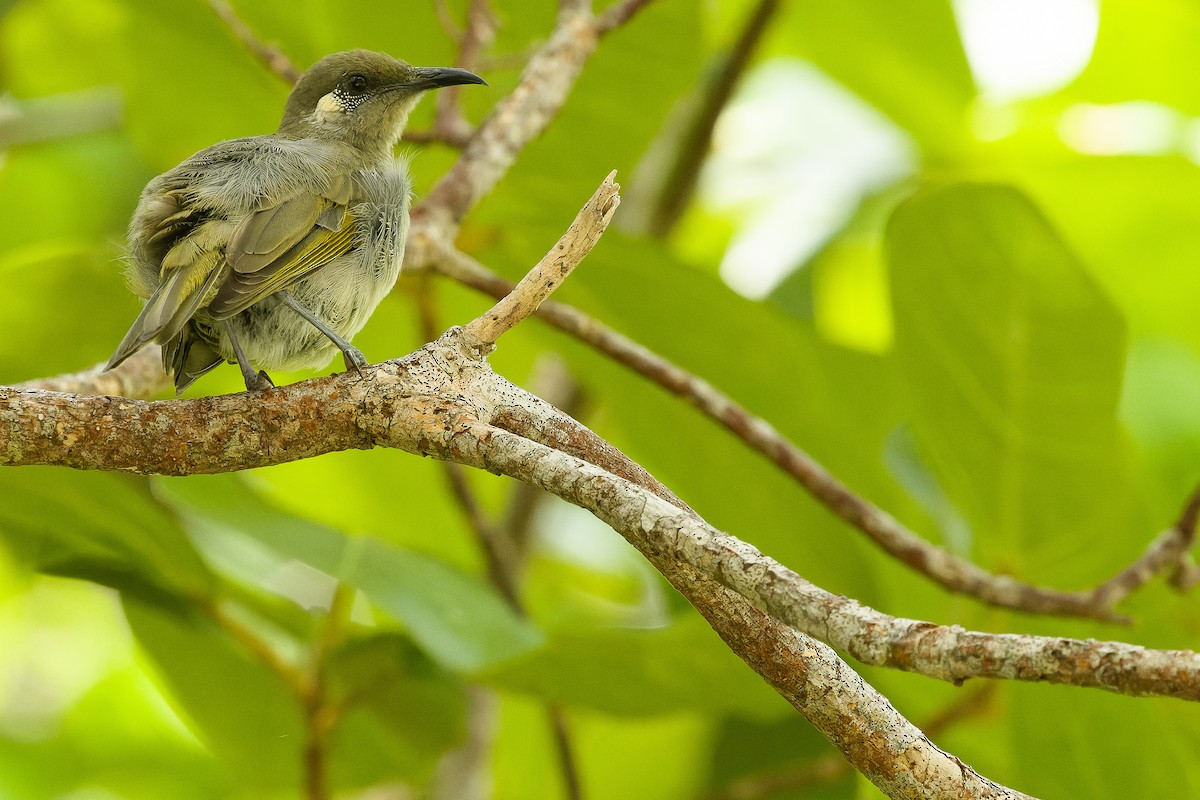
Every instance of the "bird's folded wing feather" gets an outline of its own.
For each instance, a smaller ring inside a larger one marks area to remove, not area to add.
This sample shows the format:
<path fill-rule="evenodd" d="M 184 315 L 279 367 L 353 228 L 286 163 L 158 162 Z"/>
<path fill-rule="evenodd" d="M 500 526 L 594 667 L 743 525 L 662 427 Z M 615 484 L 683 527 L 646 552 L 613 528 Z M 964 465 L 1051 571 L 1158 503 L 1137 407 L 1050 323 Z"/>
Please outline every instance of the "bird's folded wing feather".
<path fill-rule="evenodd" d="M 320 194 L 304 192 L 256 211 L 239 226 L 231 238 L 225 255 L 230 268 L 206 311 L 215 319 L 225 319 L 285 288 L 349 251 L 355 244 L 355 220 L 347 207 L 351 192 L 350 177 L 344 177 Z"/>

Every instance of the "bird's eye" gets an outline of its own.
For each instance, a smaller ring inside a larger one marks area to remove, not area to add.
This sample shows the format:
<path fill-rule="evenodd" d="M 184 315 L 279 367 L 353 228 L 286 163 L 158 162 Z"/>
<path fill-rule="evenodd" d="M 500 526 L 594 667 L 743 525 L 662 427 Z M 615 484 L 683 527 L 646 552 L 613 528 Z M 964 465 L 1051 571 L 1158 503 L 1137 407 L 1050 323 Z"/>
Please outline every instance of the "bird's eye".
<path fill-rule="evenodd" d="M 347 81 L 347 86 L 352 93 L 360 94 L 366 91 L 368 84 L 368 82 L 365 76 L 356 74 L 349 77 Z"/>

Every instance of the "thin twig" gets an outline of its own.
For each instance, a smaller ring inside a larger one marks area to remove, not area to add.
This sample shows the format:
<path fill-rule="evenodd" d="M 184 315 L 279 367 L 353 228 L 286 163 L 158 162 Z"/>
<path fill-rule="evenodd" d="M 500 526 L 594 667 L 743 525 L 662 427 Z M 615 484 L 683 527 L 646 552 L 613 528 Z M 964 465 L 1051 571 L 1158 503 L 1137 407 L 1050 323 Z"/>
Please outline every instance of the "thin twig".
<path fill-rule="evenodd" d="M 535 312 L 541 304 L 566 278 L 593 248 L 608 225 L 620 202 L 614 171 L 604 181 L 580 211 L 572 224 L 546 256 L 528 273 L 511 293 L 499 301 L 487 312 L 464 326 L 464 333 L 482 348 L 492 347 L 501 335 Z"/>
<path fill-rule="evenodd" d="M 252 654 L 255 658 L 274 672 L 295 696 L 302 697 L 306 689 L 306 682 L 302 671 L 288 662 L 250 628 L 235 617 L 217 599 L 205 598 L 197 601 L 197 605 L 215 624 Z"/>
<path fill-rule="evenodd" d="M 547 704 L 546 709 L 547 718 L 551 729 L 563 783 L 564 791 L 567 800 L 582 800 L 582 786 L 577 766 L 577 758 L 574 751 L 574 741 L 568 720 L 562 707 L 556 704 Z"/>
<path fill-rule="evenodd" d="M 517 586 L 520 556 L 506 530 L 496 526 L 488 518 L 470 485 L 464 467 L 450 462 L 444 462 L 443 471 L 449 488 L 484 554 L 489 580 L 516 612 L 524 613 Z M 420 338 L 422 342 L 434 341 L 443 330 L 438 322 L 433 295 L 433 286 L 423 279 L 414 293 L 418 313 Z"/>
<path fill-rule="evenodd" d="M 467 13 L 467 22 L 459 41 L 457 65 L 465 69 L 476 70 L 483 53 L 494 39 L 497 21 L 488 4 L 488 0 L 471 0 Z M 438 93 L 436 100 L 435 129 L 444 139 L 465 143 L 474 132 L 474 128 L 463 116 L 461 104 L 461 86 L 450 86 Z"/>
<path fill-rule="evenodd" d="M 209 5 L 232 32 L 268 70 L 290 84 L 295 83 L 302 72 L 281 49 L 262 40 L 246 22 L 240 17 L 227 0 L 209 0 Z"/>
<path fill-rule="evenodd" d="M 1093 590 L 1094 603 L 1099 607 L 1113 608 L 1148 582 L 1169 569 L 1174 568 L 1170 581 L 1176 590 L 1185 591 L 1191 586 L 1186 579 L 1181 580 L 1179 576 L 1188 574 L 1192 569 L 1187 560 L 1196 537 L 1197 520 L 1200 515 L 1200 484 L 1193 491 L 1175 524 L 1159 535 L 1147 548 L 1141 557 Z"/>
<path fill-rule="evenodd" d="M 517 615 L 527 618 L 528 614 L 520 597 L 519 584 L 520 576 L 527 553 L 524 546 L 529 539 L 509 521 L 526 526 L 529 520 L 506 516 L 504 526 L 497 526 L 488 518 L 470 485 L 464 467 L 445 460 L 444 469 L 450 488 L 484 555 L 489 579 Z M 567 800 L 579 800 L 582 794 L 569 724 L 564 712 L 558 705 L 548 703 L 545 707 L 546 718 L 552 733 Z M 421 341 L 434 341 L 440 331 L 433 295 L 433 288 L 426 280 L 419 284 L 416 295 Z M 526 483 L 514 482 L 514 497 L 522 497 L 530 488 Z M 543 492 L 535 492 L 538 498 L 545 497 Z"/>
<path fill-rule="evenodd" d="M 334 589 L 325 621 L 312 647 L 308 672 L 301 698 L 305 716 L 306 734 L 304 753 L 306 800 L 327 800 L 330 796 L 327 762 L 328 739 L 340 715 L 340 709 L 330 702 L 327 693 L 327 671 L 329 658 L 344 636 L 355 596 L 354 590 L 340 582 Z"/>
<path fill-rule="evenodd" d="M 83 371 L 15 384 L 17 389 L 33 389 L 83 395 L 108 395 L 132 398 L 149 398 L 161 394 L 172 386 L 172 379 L 163 371 L 160 346 L 152 342 L 111 370 L 106 371 L 103 363 L 97 364 Z"/>
<path fill-rule="evenodd" d="M 570 306 L 550 300 L 541 305 L 536 316 L 575 337 L 694 405 L 797 481 L 839 517 L 861 531 L 885 551 L 950 591 L 968 595 L 993 605 L 1034 613 L 1085 617 L 1117 622 L 1127 620 L 1096 599 L 1092 592 L 1068 592 L 1028 584 L 1005 575 L 994 575 L 924 540 L 881 509 L 850 490 L 810 456 L 768 424 L 704 380 L 688 372 L 595 319 Z M 460 251 L 442 251 L 432 261 L 437 272 L 498 299 L 509 296 L 514 286 Z"/>
<path fill-rule="evenodd" d="M 603 36 L 626 24 L 639 12 L 649 5 L 654 0 L 621 0 L 603 11 L 596 19 L 595 26 L 598 35 Z"/>
<path fill-rule="evenodd" d="M 668 168 L 654 189 L 654 201 L 646 222 L 648 232 L 657 237 L 664 237 L 675 227 L 694 194 L 700 172 L 710 150 L 713 133 L 719 117 L 731 98 L 734 90 L 749 65 L 753 55 L 780 6 L 780 0 L 760 0 L 751 13 L 732 48 L 719 58 L 704 80 L 698 92 L 698 101 L 681 135 L 675 142 Z"/>

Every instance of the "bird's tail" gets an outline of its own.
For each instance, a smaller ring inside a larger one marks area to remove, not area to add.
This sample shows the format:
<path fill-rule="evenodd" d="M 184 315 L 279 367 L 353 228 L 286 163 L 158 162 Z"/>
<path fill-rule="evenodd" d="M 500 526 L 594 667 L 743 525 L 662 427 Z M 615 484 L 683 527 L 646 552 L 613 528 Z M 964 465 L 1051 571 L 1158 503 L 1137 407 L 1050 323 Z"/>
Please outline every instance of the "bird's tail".
<path fill-rule="evenodd" d="M 105 366 L 106 371 L 118 365 L 151 341 L 165 343 L 174 338 L 182 331 L 201 303 L 221 280 L 227 268 L 220 253 L 213 253 L 213 259 L 221 258 L 222 264 L 211 263 L 207 258 L 174 270 L 154 291 L 113 355 Z"/>
<path fill-rule="evenodd" d="M 177 394 L 180 394 L 197 379 L 217 366 L 224 360 L 212 347 L 208 341 L 197 333 L 192 324 L 187 324 L 179 331 L 178 335 L 167 341 L 162 347 L 162 358 L 164 370 L 173 376 Z"/>

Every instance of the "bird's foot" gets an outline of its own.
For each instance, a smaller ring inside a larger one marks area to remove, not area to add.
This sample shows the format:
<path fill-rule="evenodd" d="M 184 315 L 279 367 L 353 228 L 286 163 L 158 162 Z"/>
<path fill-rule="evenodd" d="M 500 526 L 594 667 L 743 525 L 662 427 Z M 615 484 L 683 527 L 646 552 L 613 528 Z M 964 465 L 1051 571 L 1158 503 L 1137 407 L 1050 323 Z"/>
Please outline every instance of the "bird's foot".
<path fill-rule="evenodd" d="M 351 346 L 342 349 L 342 353 L 345 365 L 347 371 L 353 370 L 361 373 L 370 363 L 358 349 Z"/>
<path fill-rule="evenodd" d="M 247 391 L 259 391 L 276 387 L 266 372 L 261 370 L 256 373 L 248 373 L 244 375 Z"/>

